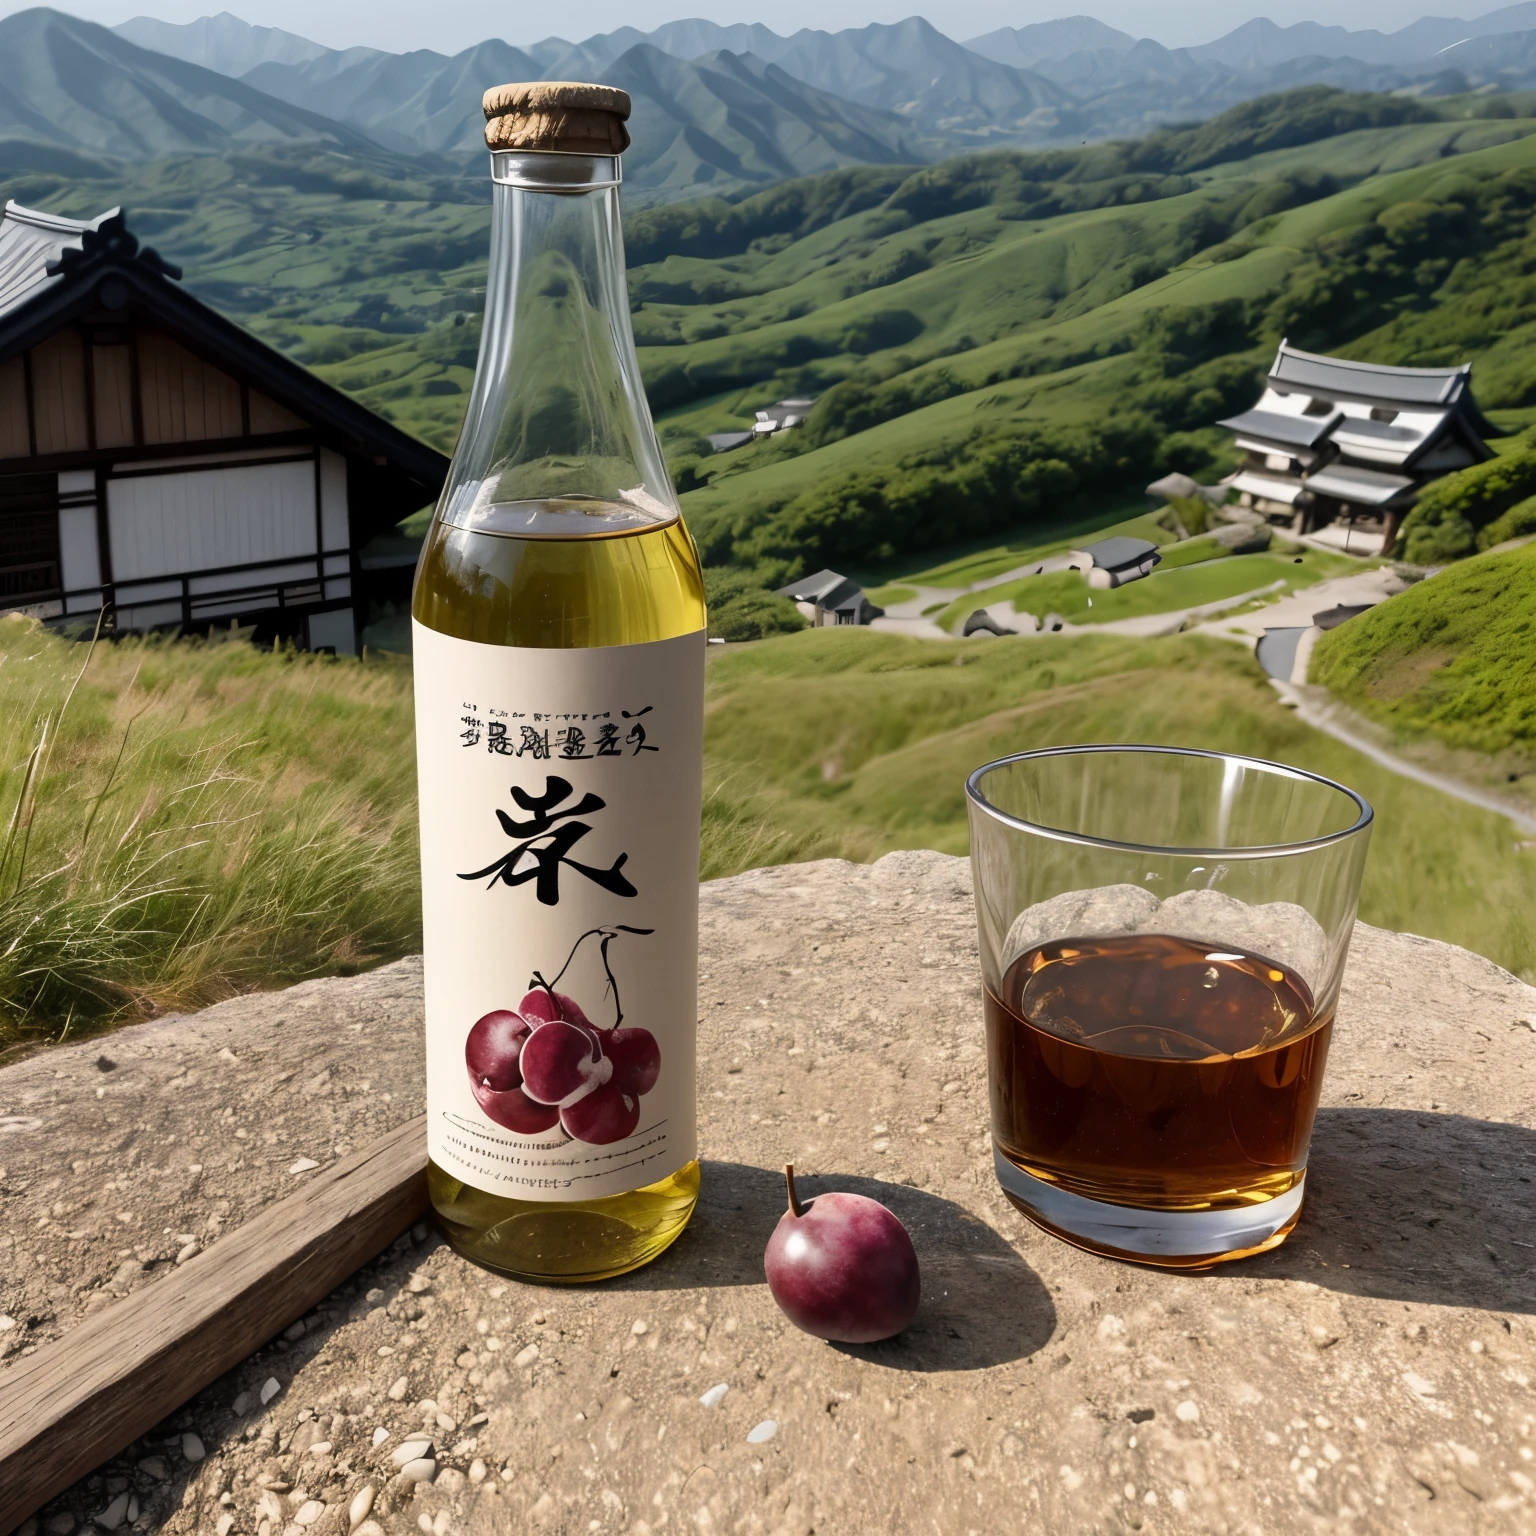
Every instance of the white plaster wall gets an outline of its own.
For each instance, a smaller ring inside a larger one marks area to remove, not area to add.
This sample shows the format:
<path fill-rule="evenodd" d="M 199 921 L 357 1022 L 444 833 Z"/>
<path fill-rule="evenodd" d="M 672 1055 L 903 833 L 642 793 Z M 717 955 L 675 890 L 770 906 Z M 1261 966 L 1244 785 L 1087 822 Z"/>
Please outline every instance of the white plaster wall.
<path fill-rule="evenodd" d="M 346 461 L 341 455 L 327 449 L 321 449 L 320 457 L 321 506 L 324 546 L 328 550 L 346 550 L 349 546 L 349 516 Z"/>
<path fill-rule="evenodd" d="M 101 579 L 96 523 L 96 509 L 93 505 L 61 508 L 59 512 L 59 530 L 62 584 L 66 590 L 97 587 Z"/>
<path fill-rule="evenodd" d="M 130 478 L 108 481 L 108 515 L 114 578 L 120 582 L 151 576 L 314 555 L 316 551 L 315 480 L 314 463 L 302 461 Z"/>

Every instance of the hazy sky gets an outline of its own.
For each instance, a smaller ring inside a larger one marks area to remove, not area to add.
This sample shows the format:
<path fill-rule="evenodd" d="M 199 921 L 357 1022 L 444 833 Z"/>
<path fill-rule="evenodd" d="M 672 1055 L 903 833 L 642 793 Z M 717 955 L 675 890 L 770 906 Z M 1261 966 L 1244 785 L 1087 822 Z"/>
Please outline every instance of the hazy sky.
<path fill-rule="evenodd" d="M 281 27 L 335 48 L 362 44 L 396 51 L 421 46 L 449 53 L 492 35 L 518 44 L 557 34 L 574 40 L 626 24 L 647 30 L 672 19 L 700 15 L 719 22 L 763 21 L 782 34 L 807 26 L 830 29 L 898 20 L 912 13 L 926 14 L 941 31 L 961 40 L 1001 26 L 1019 26 L 1074 12 L 1078 7 L 1027 0 L 951 0 L 931 9 L 892 0 L 777 0 L 755 6 L 748 0 L 721 0 L 700 4 L 684 0 L 591 0 L 574 5 L 488 3 L 484 0 L 245 0 L 233 4 L 224 5 L 248 22 Z M 1175 47 L 1209 41 L 1258 13 L 1283 24 L 1309 19 L 1356 28 L 1395 30 L 1426 12 L 1410 0 L 1273 0 L 1250 9 L 1224 0 L 1100 0 L 1081 9 L 1116 27 Z M 79 0 L 56 8 L 109 25 L 142 13 L 181 23 L 225 7 L 216 0 Z M 1440 0 L 1430 14 L 1476 16 L 1497 8 L 1497 0 Z M 28 8 L 15 0 L 0 0 L 0 15 Z"/>

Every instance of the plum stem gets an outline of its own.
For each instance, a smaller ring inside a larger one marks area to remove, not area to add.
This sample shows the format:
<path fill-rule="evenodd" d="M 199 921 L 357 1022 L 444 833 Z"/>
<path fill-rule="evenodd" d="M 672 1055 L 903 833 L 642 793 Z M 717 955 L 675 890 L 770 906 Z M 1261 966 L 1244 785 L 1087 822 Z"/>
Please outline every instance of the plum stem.
<path fill-rule="evenodd" d="M 574 943 L 566 961 L 552 983 L 546 982 L 538 972 L 533 973 L 535 979 L 550 995 L 552 1002 L 554 998 L 553 987 L 558 984 L 573 962 L 577 951 L 586 938 L 601 934 L 600 949 L 600 958 L 615 1005 L 615 1021 L 611 1028 L 617 1028 L 621 1025 L 623 1016 L 620 1004 L 617 984 L 608 956 L 608 945 L 620 932 L 641 936 L 651 935 L 655 929 L 644 929 L 620 924 L 612 927 L 599 927 L 591 929 L 581 935 Z"/>
<path fill-rule="evenodd" d="M 788 1205 L 789 1213 L 797 1219 L 802 1216 L 803 1210 L 798 1198 L 795 1181 L 794 1164 L 786 1164 L 784 1168 L 788 1195 Z"/>

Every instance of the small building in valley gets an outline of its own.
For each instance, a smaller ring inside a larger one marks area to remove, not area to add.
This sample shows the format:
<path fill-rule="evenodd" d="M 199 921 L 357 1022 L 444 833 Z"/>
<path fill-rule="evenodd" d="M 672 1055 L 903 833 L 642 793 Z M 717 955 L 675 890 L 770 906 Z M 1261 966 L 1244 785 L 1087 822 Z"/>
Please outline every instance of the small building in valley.
<path fill-rule="evenodd" d="M 830 625 L 863 625 L 884 614 L 884 610 L 870 603 L 863 590 L 851 579 L 831 570 L 823 570 L 779 589 L 777 594 L 790 599 L 815 628 Z"/>
<path fill-rule="evenodd" d="M 1252 409 L 1218 424 L 1232 431 L 1243 462 L 1227 482 L 1243 505 L 1288 524 L 1298 533 L 1312 533 L 1341 521 L 1351 528 L 1362 523 L 1388 551 L 1422 484 L 1441 475 L 1491 459 L 1485 438 L 1498 433 L 1479 410 L 1471 391 L 1471 364 L 1431 370 L 1364 363 L 1301 352 L 1282 340 L 1260 399 Z"/>
<path fill-rule="evenodd" d="M 24 609 L 48 621 L 92 622 L 102 610 L 118 632 L 173 626 L 252 625 L 258 639 L 288 638 L 305 647 L 355 651 L 369 577 L 359 556 L 364 544 L 438 496 L 449 461 L 218 314 L 181 286 L 179 270 L 137 241 L 118 208 L 81 222 L 9 204 L 0 218 L 0 611 Z"/>
<path fill-rule="evenodd" d="M 1083 572 L 1090 586 L 1097 588 L 1114 588 L 1148 575 L 1161 560 L 1157 545 L 1144 539 L 1120 535 L 1087 544 L 1069 552 L 1067 568 Z"/>
<path fill-rule="evenodd" d="M 781 400 L 766 408 L 756 410 L 754 425 L 749 429 L 706 434 L 706 439 L 715 453 L 729 451 L 778 432 L 800 426 L 816 403 L 813 397 Z"/>
<path fill-rule="evenodd" d="M 813 397 L 780 400 L 769 408 L 756 410 L 756 420 L 752 430 L 754 436 L 764 436 L 801 425 L 817 400 Z"/>

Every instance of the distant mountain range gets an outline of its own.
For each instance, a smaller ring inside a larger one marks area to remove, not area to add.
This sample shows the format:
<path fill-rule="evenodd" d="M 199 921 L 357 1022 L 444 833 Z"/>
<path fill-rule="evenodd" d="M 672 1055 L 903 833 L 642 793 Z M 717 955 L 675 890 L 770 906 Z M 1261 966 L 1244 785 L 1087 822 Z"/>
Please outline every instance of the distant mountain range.
<path fill-rule="evenodd" d="M 747 188 L 844 165 L 913 163 L 987 145 L 1049 145 L 1140 133 L 1163 122 L 1204 118 L 1255 96 L 1307 83 L 1439 94 L 1536 86 L 1536 0 L 1526 0 L 1471 21 L 1427 17 L 1392 33 L 1253 20 L 1209 44 L 1173 50 L 1080 15 L 955 42 L 922 18 L 833 32 L 805 29 L 785 37 L 764 25 L 677 21 L 645 34 L 628 27 L 573 43 L 556 37 L 522 48 L 492 39 L 450 56 L 427 49 L 398 54 L 362 47 L 333 50 L 277 28 L 251 26 L 226 12 L 181 26 L 142 16 L 108 29 L 42 8 L 0 19 L 0 165 L 35 164 L 43 148 L 142 159 L 266 144 L 318 143 L 352 152 L 461 157 L 481 146 L 480 94 L 487 85 L 518 78 L 590 78 L 624 87 L 634 99 L 634 149 L 626 161 L 630 186 L 654 199 Z"/>

